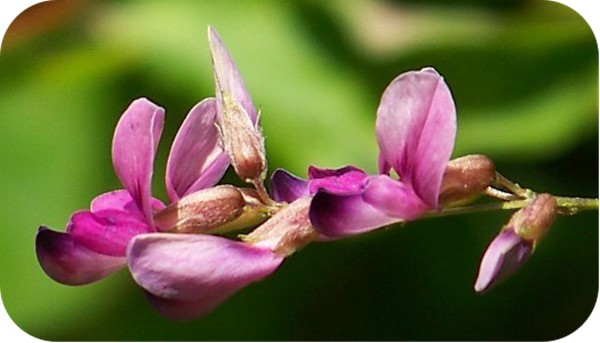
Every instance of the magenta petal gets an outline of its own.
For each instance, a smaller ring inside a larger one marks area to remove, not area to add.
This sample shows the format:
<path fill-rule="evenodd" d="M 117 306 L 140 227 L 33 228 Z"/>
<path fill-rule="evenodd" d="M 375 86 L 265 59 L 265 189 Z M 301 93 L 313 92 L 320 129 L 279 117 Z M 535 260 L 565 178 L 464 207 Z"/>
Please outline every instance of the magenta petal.
<path fill-rule="evenodd" d="M 135 203 L 133 199 L 127 190 L 117 190 L 102 194 L 93 199 L 90 206 L 90 212 L 97 212 L 105 210 L 120 210 L 129 213 L 133 215 L 140 215 L 143 219 L 143 214 L 140 210 Z"/>
<path fill-rule="evenodd" d="M 451 93 L 443 79 L 434 69 L 428 68 L 422 70 L 404 73 L 395 79 L 384 92 L 377 113 L 376 133 L 380 149 L 385 163 L 379 163 L 383 172 L 389 164 L 398 174 L 402 181 L 412 186 L 425 203 L 433 208 L 437 208 L 441 181 L 453 148 L 456 131 L 456 112 Z"/>
<path fill-rule="evenodd" d="M 350 172 L 358 172 L 364 174 L 363 170 L 357 167 L 350 165 L 341 168 L 335 169 L 320 168 L 315 166 L 309 166 L 308 172 L 308 176 L 309 180 L 319 179 L 322 178 L 342 176 L 343 175 Z"/>
<path fill-rule="evenodd" d="M 138 217 L 142 220 L 145 220 L 144 215 L 140 210 L 127 190 L 115 190 L 98 196 L 92 200 L 90 207 L 90 212 L 95 213 L 106 210 L 118 210 L 129 213 L 132 216 Z M 153 198 L 152 201 L 152 207 L 155 213 L 156 212 L 166 207 L 159 199 Z"/>
<path fill-rule="evenodd" d="M 291 203 L 301 197 L 309 194 L 309 190 L 308 181 L 297 177 L 282 169 L 277 169 L 273 174 L 270 181 L 271 187 L 271 194 L 274 200 L 278 202 L 284 202 Z"/>
<path fill-rule="evenodd" d="M 220 134 L 215 126 L 216 118 L 216 107 L 214 97 L 199 102 L 188 114 L 175 138 L 167 163 L 166 178 L 166 186 L 168 195 L 171 202 L 175 202 L 186 195 L 205 188 L 214 186 L 222 177 L 229 165 L 228 159 L 220 144 Z"/>
<path fill-rule="evenodd" d="M 390 171 L 391 171 L 392 167 L 387 161 L 385 158 L 385 157 L 380 150 L 378 157 L 378 170 L 380 174 L 382 174 L 389 175 Z"/>
<path fill-rule="evenodd" d="M 155 154 L 163 126 L 164 118 L 164 109 L 143 98 L 134 101 L 126 110 L 118 122 L 113 140 L 112 155 L 115 171 L 124 186 L 128 190 L 135 202 L 143 213 L 148 223 L 152 223 L 152 212 L 151 181 Z"/>
<path fill-rule="evenodd" d="M 97 281 L 107 276 L 123 267 L 126 262 L 125 258 L 107 256 L 93 252 L 78 244 L 73 240 L 69 234 L 55 231 L 49 229 L 41 226 L 36 236 L 36 252 L 38 260 L 45 273 L 58 282 L 69 285 L 81 285 Z"/>
<path fill-rule="evenodd" d="M 77 212 L 72 216 L 67 230 L 76 243 L 90 250 L 104 255 L 125 257 L 126 249 L 129 242 L 135 235 L 152 232 L 152 228 L 148 226 L 144 219 L 138 216 L 133 216 L 124 211 L 108 209 L 93 213 L 88 211 Z"/>
<path fill-rule="evenodd" d="M 331 194 L 321 190 L 315 194 L 311 203 L 309 214 L 311 223 L 318 232 L 326 236 L 336 238 L 355 235 L 363 233 L 388 225 L 401 221 L 399 219 L 388 215 L 367 203 L 363 198 L 362 194 L 348 195 L 341 195 Z"/>
<path fill-rule="evenodd" d="M 204 309 L 211 309 L 240 289 L 271 274 L 281 263 L 284 258 L 266 249 L 259 248 L 243 243 L 216 236 L 171 234 L 149 234 L 135 237 L 128 249 L 128 263 L 133 277 L 140 286 L 153 295 L 162 298 L 181 301 L 201 302 Z"/>
<path fill-rule="evenodd" d="M 416 219 L 428 210 L 428 206 L 424 204 L 420 197 L 416 195 L 412 189 L 403 183 L 395 180 L 386 175 L 378 175 L 370 178 L 363 194 L 364 201 L 369 204 L 388 215 L 399 219 L 408 220 Z"/>
<path fill-rule="evenodd" d="M 312 195 L 321 189 L 326 190 L 328 193 L 342 195 L 348 195 L 360 193 L 363 191 L 369 179 L 369 175 L 360 170 L 348 170 L 339 176 L 321 177 L 323 178 L 312 179 L 309 184 L 309 190 Z"/>
<path fill-rule="evenodd" d="M 488 290 L 492 287 L 505 280 L 516 272 L 521 267 L 531 254 L 533 249 L 533 243 L 524 239 L 509 228 L 501 232 L 491 243 L 486 250 L 482 259 L 476 282 L 474 287 L 476 292 L 482 292 Z"/>
<path fill-rule="evenodd" d="M 247 113 L 254 124 L 257 120 L 256 111 L 249 94 L 246 88 L 239 72 L 231 56 L 224 45 L 220 36 L 212 26 L 208 26 L 208 37 L 211 53 L 216 85 L 217 85 L 217 107 L 219 114 L 221 111 L 221 106 L 222 100 L 221 95 L 221 91 L 225 91 L 232 95 L 241 105 Z"/>

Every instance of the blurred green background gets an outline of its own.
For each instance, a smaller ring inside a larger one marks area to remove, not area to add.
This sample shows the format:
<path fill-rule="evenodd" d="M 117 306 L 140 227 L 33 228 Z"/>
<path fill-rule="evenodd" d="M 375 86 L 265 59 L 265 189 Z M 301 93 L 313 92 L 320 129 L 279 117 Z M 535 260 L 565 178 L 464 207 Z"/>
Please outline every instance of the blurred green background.
<path fill-rule="evenodd" d="M 70 287 L 55 283 L 42 272 L 34 255 L 34 236 L 40 223 L 61 230 L 74 210 L 86 208 L 95 195 L 121 187 L 111 167 L 110 150 L 113 129 L 120 115 L 133 99 L 144 95 L 167 109 L 167 118 L 155 168 L 154 195 L 166 200 L 162 178 L 170 143 L 188 110 L 198 101 L 214 93 L 206 31 L 207 24 L 215 25 L 234 57 L 257 106 L 261 109 L 271 171 L 280 166 L 303 176 L 310 163 L 331 168 L 353 163 L 375 173 L 377 152 L 374 130 L 375 112 L 381 92 L 395 76 L 407 70 L 434 65 L 446 78 L 458 107 L 458 133 L 454 157 L 470 153 L 488 154 L 507 177 L 534 189 L 563 195 L 598 196 L 598 47 L 590 28 L 576 12 L 562 5 L 543 1 L 342 1 L 82 1 L 57 0 L 38 5 L 24 12 L 9 29 L 0 55 L 0 218 L 0 288 L 4 305 L 14 322 L 29 334 L 48 340 L 162 340 L 426 340 L 529 341 L 552 340 L 568 335 L 584 323 L 594 307 L 598 293 L 598 212 L 560 218 L 536 253 L 516 276 L 487 294 L 478 296 L 472 289 L 481 255 L 510 213 L 491 213 L 420 221 L 330 243 L 312 244 L 290 259 L 272 276 L 243 290 L 209 315 L 192 323 L 173 323 L 154 313 L 126 270 L 90 286 Z M 224 182 L 238 182 L 230 170 Z"/>

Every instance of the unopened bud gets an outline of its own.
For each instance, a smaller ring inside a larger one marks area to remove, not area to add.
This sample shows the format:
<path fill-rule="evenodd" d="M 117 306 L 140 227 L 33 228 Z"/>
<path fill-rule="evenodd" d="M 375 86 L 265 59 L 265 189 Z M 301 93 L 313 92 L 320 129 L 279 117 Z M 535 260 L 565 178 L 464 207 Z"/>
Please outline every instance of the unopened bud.
<path fill-rule="evenodd" d="M 262 133 L 258 126 L 253 124 L 245 110 L 237 100 L 230 94 L 222 90 L 222 109 L 221 122 L 220 126 L 224 148 L 237 175 L 246 182 L 261 182 L 265 179 L 267 167 L 264 140 Z"/>
<path fill-rule="evenodd" d="M 493 162 L 487 157 L 483 155 L 468 155 L 450 161 L 447 166 L 443 177 L 440 194 L 439 202 L 442 207 L 449 207 L 467 203 L 473 200 L 491 184 L 495 177 L 495 167 Z"/>
<path fill-rule="evenodd" d="M 312 198 L 311 196 L 306 196 L 296 200 L 286 207 L 281 210 L 251 233 L 242 237 L 243 241 L 258 247 L 266 248 L 282 256 L 289 256 L 316 238 L 318 234 L 311 225 L 309 217 L 309 209 Z"/>
<path fill-rule="evenodd" d="M 520 236 L 527 240 L 537 242 L 545 237 L 556 217 L 557 203 L 554 197 L 549 194 L 539 194 L 527 205 L 513 215 L 505 228 L 513 230 Z"/>
<path fill-rule="evenodd" d="M 486 291 L 516 273 L 533 252 L 536 245 L 547 233 L 555 218 L 557 204 L 555 198 L 548 194 L 539 194 L 531 202 L 514 214 L 496 238 L 491 242 L 483 256 L 475 285 L 475 291 L 480 292 Z"/>
<path fill-rule="evenodd" d="M 202 190 L 188 195 L 157 213 L 154 217 L 154 223 L 158 230 L 164 232 L 191 233 L 207 233 L 235 220 L 243 214 L 246 203 L 242 194 L 237 188 L 230 185 L 223 185 Z"/>

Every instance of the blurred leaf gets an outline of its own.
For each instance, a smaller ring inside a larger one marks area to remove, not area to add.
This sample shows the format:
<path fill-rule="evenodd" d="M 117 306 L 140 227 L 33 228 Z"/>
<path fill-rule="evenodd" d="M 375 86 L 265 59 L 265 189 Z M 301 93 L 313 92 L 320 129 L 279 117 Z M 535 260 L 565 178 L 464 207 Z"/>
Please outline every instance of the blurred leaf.
<path fill-rule="evenodd" d="M 456 156 L 475 152 L 487 154 L 493 158 L 502 158 L 509 160 L 525 159 L 529 161 L 551 158 L 572 149 L 582 138 L 590 136 L 598 131 L 598 91 L 597 66 L 594 65 L 551 86 L 543 92 L 521 102 L 508 102 L 504 107 L 479 109 L 479 115 L 465 111 L 466 120 L 459 119 L 459 129 L 457 137 L 457 144 L 454 154 Z"/>

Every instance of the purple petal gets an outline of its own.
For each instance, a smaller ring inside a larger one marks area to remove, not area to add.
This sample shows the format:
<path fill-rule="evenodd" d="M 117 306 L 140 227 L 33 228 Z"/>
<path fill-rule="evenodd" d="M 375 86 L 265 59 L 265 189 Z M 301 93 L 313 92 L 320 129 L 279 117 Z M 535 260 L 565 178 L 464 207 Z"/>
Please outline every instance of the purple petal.
<path fill-rule="evenodd" d="M 453 148 L 456 131 L 456 113 L 454 103 L 449 89 L 441 76 L 430 67 L 422 70 L 404 73 L 395 79 L 384 92 L 377 113 L 376 133 L 384 163 L 379 163 L 383 172 L 388 164 L 397 172 L 401 180 L 414 188 L 417 194 L 432 208 L 437 208 L 441 181 Z"/>
<path fill-rule="evenodd" d="M 414 220 L 420 216 L 430 208 L 417 196 L 413 190 L 404 183 L 397 181 L 386 175 L 379 175 L 377 176 L 372 176 L 363 194 L 364 201 L 374 207 L 390 216 L 404 220 Z"/>
<path fill-rule="evenodd" d="M 282 262 L 283 258 L 266 249 L 259 248 L 243 243 L 216 236 L 171 234 L 150 234 L 135 237 L 128 249 L 128 263 L 133 277 L 140 286 L 156 297 L 183 302 L 192 302 L 198 310 L 195 314 L 202 314 L 212 309 L 240 289 L 271 274 Z M 187 317 L 190 309 L 184 307 L 182 316 Z"/>
<path fill-rule="evenodd" d="M 350 236 L 366 232 L 401 221 L 399 219 L 392 217 L 372 206 L 363 199 L 362 194 L 348 195 L 341 195 L 331 194 L 321 190 L 315 194 L 311 203 L 309 214 L 310 220 L 315 229 L 323 235 L 334 238 Z"/>
<path fill-rule="evenodd" d="M 321 177 L 323 178 L 312 179 L 309 184 L 309 190 L 312 195 L 321 189 L 325 190 L 329 193 L 341 195 L 348 195 L 360 193 L 364 190 L 369 178 L 369 175 L 360 170 L 349 170 L 339 176 Z"/>
<path fill-rule="evenodd" d="M 55 231 L 49 229 L 41 226 L 36 236 L 36 252 L 38 260 L 45 273 L 58 282 L 69 285 L 81 285 L 97 281 L 109 275 L 123 267 L 126 262 L 125 258 L 120 258 L 102 255 L 91 251 L 76 243 L 69 234 Z"/>
<path fill-rule="evenodd" d="M 213 27 L 209 25 L 208 30 L 208 37 L 211 53 L 216 85 L 217 103 L 218 113 L 221 113 L 221 107 L 222 101 L 221 92 L 225 91 L 232 95 L 241 105 L 249 116 L 253 123 L 257 122 L 256 111 L 254 105 L 237 68 L 231 56 L 224 45 L 219 35 Z"/>
<path fill-rule="evenodd" d="M 310 217 L 311 222 L 317 231 L 326 236 L 335 237 L 341 237 L 354 235 L 367 232 L 387 225 L 406 220 L 413 220 L 429 209 L 414 192 L 408 186 L 385 175 L 370 176 L 361 193 L 351 194 L 335 194 L 322 190 L 316 193 L 311 204 Z"/>
<path fill-rule="evenodd" d="M 186 195 L 205 188 L 214 186 L 223 176 L 229 165 L 228 159 L 220 144 L 220 134 L 215 126 L 216 114 L 215 98 L 210 98 L 202 101 L 195 106 L 187 116 L 177 134 L 173 143 L 167 164 L 166 177 L 166 187 L 170 202 L 175 202 Z"/>
<path fill-rule="evenodd" d="M 488 290 L 492 287 L 505 280 L 516 272 L 528 258 L 532 252 L 533 243 L 524 239 L 514 232 L 511 227 L 502 231 L 491 243 L 486 250 L 482 259 L 477 279 L 474 287 L 476 292 L 482 292 Z"/>
<path fill-rule="evenodd" d="M 126 249 L 129 242 L 133 237 L 140 234 L 152 232 L 153 228 L 149 226 L 142 217 L 137 216 L 133 216 L 126 212 L 118 210 L 106 209 L 94 213 L 87 211 L 76 212 L 71 218 L 67 231 L 76 243 L 90 250 L 103 255 L 124 257 L 126 253 Z"/>
<path fill-rule="evenodd" d="M 291 203 L 295 200 L 301 197 L 309 194 L 308 181 L 297 177 L 282 169 L 277 169 L 273 174 L 271 178 L 271 194 L 274 200 L 278 202 L 284 202 Z"/>
<path fill-rule="evenodd" d="M 357 167 L 350 165 L 341 168 L 335 169 L 320 168 L 315 166 L 309 166 L 308 172 L 308 176 L 309 180 L 311 180 L 330 177 L 341 176 L 347 173 L 352 172 L 359 172 L 364 174 L 363 170 Z"/>
<path fill-rule="evenodd" d="M 128 190 L 135 202 L 143 213 L 148 223 L 152 223 L 152 212 L 151 181 L 153 170 L 153 163 L 159 139 L 162 131 L 164 119 L 164 109 L 143 98 L 134 101 L 123 114 L 117 125 L 113 141 L 112 155 L 115 171 L 124 186 Z"/>

